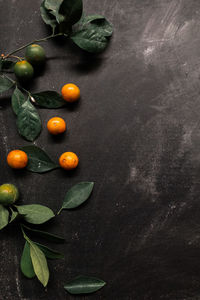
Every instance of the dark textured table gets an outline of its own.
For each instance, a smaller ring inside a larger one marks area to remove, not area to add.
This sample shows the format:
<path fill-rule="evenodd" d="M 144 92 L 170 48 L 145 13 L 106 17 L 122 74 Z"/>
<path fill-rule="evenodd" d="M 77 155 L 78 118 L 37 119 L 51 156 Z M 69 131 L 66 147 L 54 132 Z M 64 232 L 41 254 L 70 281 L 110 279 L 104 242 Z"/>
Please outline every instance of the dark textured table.
<path fill-rule="evenodd" d="M 66 192 L 72 185 L 80 181 L 95 181 L 95 188 L 92 196 L 88 202 L 76 211 L 64 212 L 57 219 L 42 227 L 66 237 L 66 243 L 56 247 L 65 253 L 65 261 L 49 261 L 50 281 L 46 292 L 38 281 L 25 279 L 18 268 L 24 241 L 15 224 L 1 232 L 0 269 L 0 300 L 74 299 L 64 291 L 63 286 L 66 281 L 79 274 L 91 275 L 104 279 L 107 283 L 106 287 L 89 297 L 77 297 L 76 299 L 141 300 L 200 300 L 200 294 L 200 121 L 200 86 L 199 82 L 200 60 L 200 1 L 194 0 L 84 0 L 85 10 L 88 14 L 93 13 L 104 14 L 114 25 L 115 32 L 108 49 L 102 55 L 96 56 L 87 55 L 71 44 L 60 41 L 50 41 L 44 45 L 49 59 L 44 74 L 36 79 L 31 85 L 31 91 L 54 90 L 59 91 L 63 84 L 74 81 L 80 88 L 82 95 L 80 103 L 71 109 L 65 108 L 58 110 L 39 110 L 44 126 L 42 133 L 34 144 L 42 147 L 56 160 L 62 152 L 72 150 L 80 156 L 80 166 L 76 171 L 70 174 L 61 170 L 57 170 L 43 175 L 13 171 L 6 165 L 6 155 L 10 150 L 28 144 L 18 135 L 15 124 L 16 120 L 11 110 L 9 94 L 0 98 L 0 183 L 11 182 L 17 185 L 20 189 L 22 197 L 19 203 L 38 203 L 47 205 L 55 211 L 59 208 Z M 39 10 L 40 1 L 14 0 L 0 0 L 0 36 L 1 52 L 5 53 L 36 38 L 46 36 L 48 32 L 40 17 Z M 45 127 L 47 120 L 56 115 L 63 117 L 67 121 L 68 131 L 63 138 L 55 139 L 50 136 Z"/>

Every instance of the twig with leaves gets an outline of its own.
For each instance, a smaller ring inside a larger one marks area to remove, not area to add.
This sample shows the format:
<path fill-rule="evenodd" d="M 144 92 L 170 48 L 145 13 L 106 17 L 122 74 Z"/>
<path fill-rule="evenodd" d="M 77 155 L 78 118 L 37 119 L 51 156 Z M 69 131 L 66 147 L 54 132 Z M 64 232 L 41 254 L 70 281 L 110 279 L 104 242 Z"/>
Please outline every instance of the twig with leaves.
<path fill-rule="evenodd" d="M 12 204 L 7 205 L 4 200 L 3 204 L 0 203 L 0 230 L 11 224 L 9 223 L 17 222 L 20 226 L 25 242 L 24 248 L 22 254 L 20 264 L 20 268 L 25 277 L 30 279 L 36 276 L 45 288 L 47 286 L 49 279 L 49 271 L 47 259 L 63 259 L 64 255 L 53 249 L 51 249 L 47 246 L 34 241 L 29 237 L 32 236 L 41 237 L 48 241 L 59 243 L 63 243 L 65 239 L 59 236 L 39 229 L 31 226 L 33 225 L 38 226 L 47 222 L 54 218 L 55 216 L 54 212 L 49 208 L 45 206 L 37 204 L 21 205 L 16 205 L 14 201 Z M 57 214 L 58 215 L 64 210 L 75 209 L 85 202 L 90 196 L 94 186 L 94 182 L 80 182 L 72 187 L 66 194 L 62 205 Z M 67 291 L 73 294 L 84 293 L 90 293 L 99 289 L 105 285 L 105 282 L 96 278 L 81 276 L 79 276 L 70 281 L 64 287 Z"/>
<path fill-rule="evenodd" d="M 7 76 L 6 73 L 15 71 L 15 75 L 18 77 L 19 73 L 15 67 L 18 62 L 26 62 L 23 58 L 15 55 L 16 53 L 33 45 L 36 43 L 42 43 L 54 38 L 61 36 L 71 40 L 79 47 L 83 50 L 92 53 L 99 53 L 106 49 L 110 38 L 113 32 L 113 27 L 106 19 L 104 16 L 98 14 L 86 16 L 83 13 L 83 4 L 82 0 L 45 0 L 41 3 L 40 10 L 42 19 L 52 30 L 52 34 L 46 37 L 37 39 L 22 46 L 10 52 L 6 55 L 2 54 L 0 60 L 0 83 L 0 94 L 14 87 L 14 91 L 12 95 L 12 108 L 17 117 L 17 126 L 19 134 L 28 141 L 34 141 L 39 135 L 42 129 L 42 123 L 39 115 L 34 105 L 46 108 L 53 109 L 62 107 L 66 105 L 66 103 L 60 94 L 54 91 L 45 91 L 33 94 L 25 89 L 22 82 L 18 82 Z M 29 74 L 29 80 L 32 78 L 34 71 L 30 63 L 27 61 L 27 66 Z"/>

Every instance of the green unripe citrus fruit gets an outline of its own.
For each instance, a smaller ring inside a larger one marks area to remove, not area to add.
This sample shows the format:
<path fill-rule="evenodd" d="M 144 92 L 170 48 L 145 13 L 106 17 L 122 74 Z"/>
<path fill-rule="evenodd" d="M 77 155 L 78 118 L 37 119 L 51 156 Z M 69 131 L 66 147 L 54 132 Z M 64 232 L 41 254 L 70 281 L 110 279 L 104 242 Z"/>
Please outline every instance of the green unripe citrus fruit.
<path fill-rule="evenodd" d="M 16 186 L 12 184 L 7 183 L 0 186 L 0 204 L 5 205 L 10 205 L 14 203 L 19 197 L 19 192 Z"/>
<path fill-rule="evenodd" d="M 35 44 L 32 44 L 26 48 L 25 55 L 26 60 L 32 64 L 34 66 L 38 67 L 44 64 L 45 60 L 45 53 L 44 48 L 39 45 Z"/>
<path fill-rule="evenodd" d="M 33 78 L 34 72 L 32 65 L 27 61 L 25 60 L 21 61 L 19 61 L 15 64 L 14 68 L 14 72 L 17 78 L 21 81 L 26 82 L 24 81 L 28 81 Z"/>

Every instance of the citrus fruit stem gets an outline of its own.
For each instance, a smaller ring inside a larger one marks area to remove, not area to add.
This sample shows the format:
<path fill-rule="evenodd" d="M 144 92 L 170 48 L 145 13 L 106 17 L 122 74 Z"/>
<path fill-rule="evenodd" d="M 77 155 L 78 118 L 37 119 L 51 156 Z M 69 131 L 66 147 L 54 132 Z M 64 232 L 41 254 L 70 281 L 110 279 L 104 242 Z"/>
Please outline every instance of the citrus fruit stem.
<path fill-rule="evenodd" d="M 38 39 L 35 40 L 24 45 L 9 53 L 5 56 L 4 57 L 5 60 L 7 58 L 19 51 L 25 48 L 30 45 L 35 43 L 44 42 L 50 39 L 60 36 L 66 36 L 68 35 L 61 33 L 57 33 L 59 34 L 53 34 L 44 38 Z"/>

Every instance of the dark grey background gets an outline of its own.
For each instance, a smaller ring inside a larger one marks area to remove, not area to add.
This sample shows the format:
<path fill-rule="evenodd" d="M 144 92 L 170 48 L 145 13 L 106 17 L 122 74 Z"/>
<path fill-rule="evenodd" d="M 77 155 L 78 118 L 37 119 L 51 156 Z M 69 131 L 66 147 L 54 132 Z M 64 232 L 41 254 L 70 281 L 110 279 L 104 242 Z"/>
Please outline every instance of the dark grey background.
<path fill-rule="evenodd" d="M 86 205 L 75 211 L 64 212 L 54 221 L 42 228 L 66 236 L 66 244 L 56 247 L 65 253 L 65 261 L 53 261 L 49 263 L 51 276 L 47 291 L 35 280 L 27 280 L 20 272 L 19 263 L 24 241 L 17 227 L 13 225 L 1 232 L 0 271 L 0 300 L 75 299 L 64 291 L 63 286 L 66 281 L 79 274 L 93 275 L 104 279 L 107 283 L 106 287 L 90 297 L 80 297 L 80 299 L 163 300 L 200 300 L 200 125 L 199 121 L 200 109 L 200 87 L 199 83 L 200 57 L 200 0 L 84 0 L 85 12 L 104 14 L 114 25 L 115 32 L 109 47 L 105 53 L 97 57 L 86 55 L 75 47 L 61 41 L 50 41 L 44 45 L 49 60 L 44 74 L 36 79 L 31 85 L 31 91 L 54 90 L 59 91 L 64 83 L 73 82 L 80 86 L 82 97 L 80 102 L 76 107 L 57 110 L 39 110 L 45 129 L 34 144 L 42 147 L 56 160 L 62 152 L 72 150 L 80 156 L 80 167 L 72 174 L 59 170 L 42 175 L 13 171 L 6 164 L 6 153 L 27 143 L 18 135 L 15 124 L 16 120 L 10 108 L 10 97 L 2 96 L 0 104 L 0 183 L 11 182 L 19 186 L 22 196 L 19 203 L 38 203 L 47 205 L 55 211 L 60 207 L 64 196 L 69 187 L 82 180 L 95 181 L 95 188 L 92 196 Z M 39 12 L 40 1 L 14 0 L 0 0 L 0 36 L 1 52 L 5 53 L 34 39 L 48 35 L 47 27 L 42 23 Z M 63 117 L 67 121 L 68 131 L 62 139 L 53 139 L 48 133 L 45 127 L 47 120 L 54 115 Z"/>

